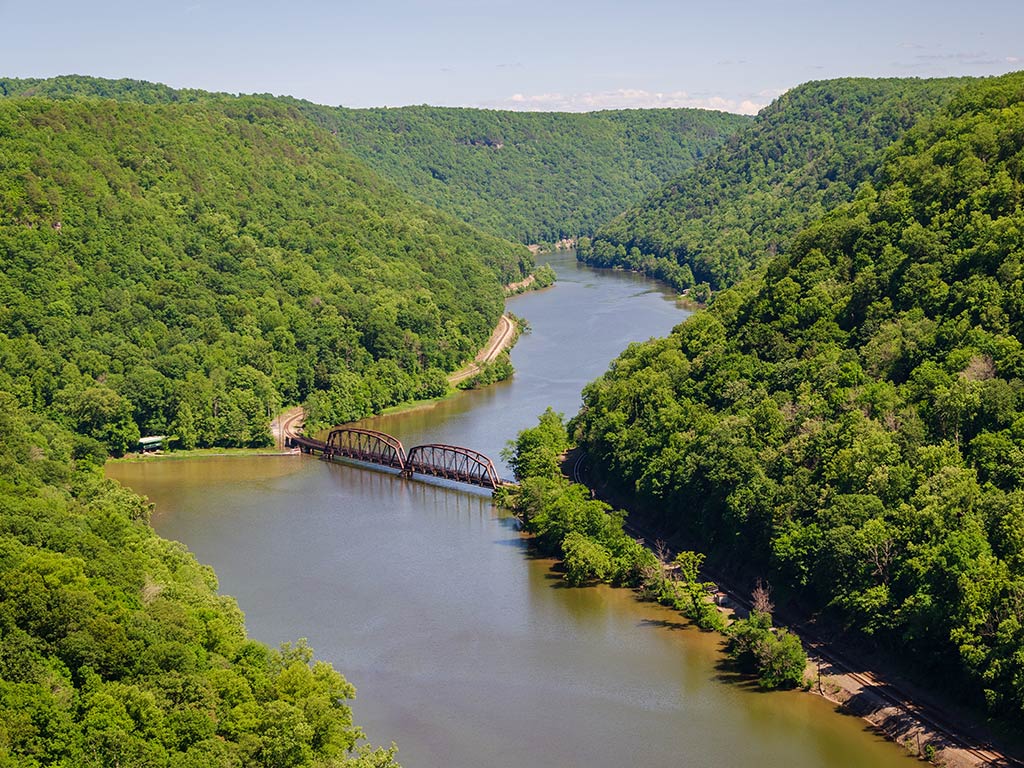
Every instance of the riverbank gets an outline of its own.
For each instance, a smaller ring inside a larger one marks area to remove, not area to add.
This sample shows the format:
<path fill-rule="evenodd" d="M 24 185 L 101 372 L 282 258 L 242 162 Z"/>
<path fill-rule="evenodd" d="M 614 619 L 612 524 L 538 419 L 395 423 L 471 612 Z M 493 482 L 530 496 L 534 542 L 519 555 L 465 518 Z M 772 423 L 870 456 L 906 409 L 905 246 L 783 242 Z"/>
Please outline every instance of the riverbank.
<path fill-rule="evenodd" d="M 526 246 L 535 256 L 555 253 L 561 251 L 568 251 L 577 247 L 577 238 L 565 238 L 553 243 L 536 243 Z"/>
<path fill-rule="evenodd" d="M 493 362 L 504 352 L 513 346 L 522 330 L 518 321 L 506 312 L 500 318 L 488 341 L 471 362 L 446 376 L 449 386 L 456 388 L 459 384 L 481 373 L 485 366 Z M 276 415 L 270 426 L 276 445 L 283 448 L 288 438 L 300 436 L 305 415 L 301 406 L 294 406 Z M 506 297 L 549 286 L 555 281 L 554 271 L 546 265 L 521 281 L 504 286 Z M 385 409 L 376 415 L 389 415 L 428 408 L 452 398 L 459 393 L 457 388 L 440 397 L 421 399 L 398 404 Z"/>
<path fill-rule="evenodd" d="M 498 356 L 513 344 L 517 336 L 519 328 L 508 314 L 503 313 L 486 346 L 478 353 L 473 362 L 454 372 L 447 377 L 448 382 L 453 386 L 481 372 L 483 365 L 493 362 Z"/>
<path fill-rule="evenodd" d="M 285 450 L 275 447 L 265 448 L 208 448 L 167 451 L 169 452 L 158 451 L 143 453 L 133 453 L 117 458 L 109 458 L 106 462 L 111 464 L 126 463 L 136 463 L 171 460 L 185 460 L 198 458 L 235 456 L 242 457 L 265 456 L 271 457 L 296 454 L 296 450 Z"/>
<path fill-rule="evenodd" d="M 460 390 L 456 389 L 451 389 L 447 394 L 441 397 L 416 400 L 392 406 L 383 410 L 378 416 L 388 416 L 432 408 L 456 397 L 460 394 Z"/>
<path fill-rule="evenodd" d="M 459 390 L 454 388 L 459 383 L 479 373 L 484 365 L 492 362 L 515 343 L 520 331 L 518 324 L 507 314 L 502 314 L 486 345 L 479 351 L 473 362 L 450 374 L 446 379 L 453 389 L 441 397 L 410 401 L 386 408 L 379 415 L 390 415 L 430 408 L 453 398 L 459 394 Z M 289 438 L 301 436 L 305 414 L 301 406 L 293 406 L 278 414 L 270 425 L 275 443 L 282 450 Z M 193 452 L 179 452 L 185 454 L 197 455 Z"/>
<path fill-rule="evenodd" d="M 524 280 L 508 284 L 504 288 L 506 297 L 513 295 L 515 295 L 528 289 L 536 282 L 536 274 L 529 274 Z"/>
<path fill-rule="evenodd" d="M 505 285 L 504 288 L 505 297 L 507 298 L 524 293 L 528 291 L 538 291 L 552 286 L 556 280 L 556 274 L 549 264 L 544 264 L 535 268 L 534 272 L 527 276 L 523 280 Z"/>
<path fill-rule="evenodd" d="M 1020 744 L 993 746 L 996 736 L 984 725 L 975 721 L 957 705 L 919 687 L 901 676 L 887 663 L 872 668 L 853 646 L 823 640 L 813 618 L 789 610 L 776 612 L 784 625 L 800 637 L 808 654 L 808 673 L 813 682 L 806 691 L 834 703 L 838 711 L 861 717 L 880 735 L 906 748 L 910 753 L 934 763 L 955 768 L 985 768 L 991 766 L 1024 766 L 1023 762 L 1004 753 L 1011 746 L 1019 750 Z M 630 497 L 614 490 L 589 466 L 584 452 L 573 448 L 563 464 L 563 473 L 572 480 L 588 487 L 594 496 L 627 513 L 625 529 L 641 542 L 656 542 L 665 549 L 669 559 L 680 551 L 693 548 L 691 544 L 666 531 L 658 529 Z M 742 616 L 750 610 L 750 603 L 740 586 L 705 567 L 701 576 L 714 583 L 721 599 L 716 601 L 724 613 Z"/>

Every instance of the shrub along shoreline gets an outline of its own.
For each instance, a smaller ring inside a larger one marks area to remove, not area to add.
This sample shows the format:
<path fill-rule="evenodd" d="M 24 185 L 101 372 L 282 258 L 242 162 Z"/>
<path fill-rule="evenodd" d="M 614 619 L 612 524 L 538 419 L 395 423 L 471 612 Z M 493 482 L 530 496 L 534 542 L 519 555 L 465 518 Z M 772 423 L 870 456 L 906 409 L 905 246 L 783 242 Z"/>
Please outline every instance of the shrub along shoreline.
<path fill-rule="evenodd" d="M 561 461 L 571 442 L 562 416 L 549 408 L 540 416 L 538 426 L 521 431 L 503 453 L 520 485 L 497 490 L 495 500 L 515 514 L 541 554 L 559 558 L 565 580 L 574 587 L 600 582 L 634 589 L 641 600 L 651 600 L 677 609 L 704 631 L 718 631 L 726 637 L 726 649 L 740 671 L 755 676 L 762 688 L 771 689 L 811 685 L 804 677 L 808 659 L 797 636 L 772 624 L 771 607 L 766 594 L 755 602 L 750 617 L 729 620 L 713 599 L 715 584 L 702 579 L 700 571 L 705 555 L 691 551 L 681 551 L 670 562 L 663 547 L 656 553 L 624 530 L 626 513 L 592 497 L 590 489 L 561 475 Z"/>

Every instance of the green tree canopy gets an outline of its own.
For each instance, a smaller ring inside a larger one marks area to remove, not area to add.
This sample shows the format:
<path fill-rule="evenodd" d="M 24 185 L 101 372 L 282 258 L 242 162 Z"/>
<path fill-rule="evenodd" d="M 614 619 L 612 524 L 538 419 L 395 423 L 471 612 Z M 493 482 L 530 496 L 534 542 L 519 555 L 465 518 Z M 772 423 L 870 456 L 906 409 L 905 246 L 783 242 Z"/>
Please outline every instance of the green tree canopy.
<path fill-rule="evenodd" d="M 842 79 L 807 83 L 788 91 L 715 150 L 642 202 L 606 224 L 580 250 L 580 257 L 597 266 L 616 266 L 643 271 L 683 290 L 706 283 L 716 289 L 729 285 L 789 246 L 791 236 L 839 203 L 851 200 L 858 184 L 870 178 L 881 161 L 883 151 L 920 118 L 935 113 L 968 80 L 964 79 Z"/>
<path fill-rule="evenodd" d="M 233 599 L 219 595 L 213 570 L 199 564 L 181 544 L 159 539 L 148 525 L 149 505 L 142 498 L 103 478 L 99 468 L 72 458 L 75 436 L 54 422 L 21 408 L 10 394 L 0 392 L 0 758 L 6 765 L 75 768 L 82 766 L 239 766 L 393 766 L 392 752 L 361 746 L 362 732 L 353 725 L 349 703 L 356 691 L 331 665 L 316 660 L 303 640 L 275 651 L 247 638 L 242 615 Z"/>
<path fill-rule="evenodd" d="M 502 284 L 521 278 L 533 265 L 527 249 L 482 233 L 412 200 L 339 148 L 335 137 L 315 126 L 295 107 L 264 98 L 218 98 L 208 95 L 201 101 L 150 105 L 91 99 L 11 98 L 0 100 L 0 384 L 22 404 L 47 413 L 116 454 L 125 452 L 143 434 L 178 432 L 183 445 L 266 445 L 271 415 L 284 403 L 310 402 L 314 425 L 361 417 L 436 387 L 437 371 L 453 371 L 486 341 L 503 308 Z"/>
<path fill-rule="evenodd" d="M 769 575 L 779 594 L 826 613 L 863 636 L 898 653 L 917 674 L 955 686 L 1016 724 L 1024 722 L 1024 564 L 1020 544 L 1024 442 L 1024 208 L 1024 73 L 972 83 L 953 96 L 943 111 L 913 127 L 889 152 L 871 179 L 859 185 L 853 198 L 805 229 L 758 274 L 717 295 L 708 309 L 680 324 L 669 338 L 632 346 L 584 394 L 584 408 L 572 427 L 609 477 L 646 499 L 669 531 L 680 531 L 702 542 L 721 569 L 743 565 Z"/>

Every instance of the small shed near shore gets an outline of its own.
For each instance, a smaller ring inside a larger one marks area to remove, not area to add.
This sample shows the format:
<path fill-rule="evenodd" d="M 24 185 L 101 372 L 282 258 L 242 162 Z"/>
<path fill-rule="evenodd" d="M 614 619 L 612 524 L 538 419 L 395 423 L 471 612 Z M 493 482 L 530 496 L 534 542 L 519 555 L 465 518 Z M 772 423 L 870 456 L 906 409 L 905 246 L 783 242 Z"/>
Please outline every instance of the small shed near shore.
<path fill-rule="evenodd" d="M 143 453 L 155 451 L 163 449 L 168 441 L 168 436 L 149 436 L 139 438 L 136 449 L 139 453 Z"/>

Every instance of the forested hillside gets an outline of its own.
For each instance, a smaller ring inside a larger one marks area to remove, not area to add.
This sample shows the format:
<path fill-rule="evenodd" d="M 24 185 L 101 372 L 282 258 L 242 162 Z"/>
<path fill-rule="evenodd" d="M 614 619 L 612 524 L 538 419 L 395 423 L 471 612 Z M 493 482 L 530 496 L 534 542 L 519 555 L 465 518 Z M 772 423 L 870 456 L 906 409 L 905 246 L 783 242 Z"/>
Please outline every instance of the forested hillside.
<path fill-rule="evenodd" d="M 149 508 L 144 500 L 103 477 L 100 467 L 72 459 L 75 437 L 50 421 L 20 407 L 9 394 L 0 392 L 0 763 L 6 766 L 205 768 L 213 766 L 350 766 L 357 768 L 393 766 L 390 753 L 355 747 L 361 736 L 347 707 L 355 689 L 325 662 L 312 662 L 310 649 L 302 642 L 274 651 L 246 638 L 242 615 L 233 599 L 216 595 L 216 579 L 210 567 L 200 565 L 180 544 L 159 539 L 148 525 Z"/>
<path fill-rule="evenodd" d="M 502 311 L 502 284 L 520 279 L 532 265 L 527 249 L 482 233 L 410 198 L 340 148 L 339 140 L 288 100 L 177 91 L 149 83 L 62 78 L 45 81 L 0 81 L 0 142 L 0 675 L 0 763 L 23 766 L 389 766 L 392 753 L 362 746 L 347 703 L 355 689 L 301 643 L 274 651 L 247 639 L 241 614 L 231 599 L 217 596 L 215 577 L 180 546 L 154 536 L 145 500 L 103 479 L 98 465 L 148 433 L 173 434 L 182 446 L 265 444 L 269 418 L 283 403 L 304 401 L 312 425 L 355 419 L 402 400 L 446 392 L 445 372 L 474 355 Z M 621 153 L 624 132 L 639 130 L 660 164 L 684 146 L 668 135 L 679 115 L 665 112 L 645 127 L 631 116 L 607 116 L 608 127 L 625 120 L 631 128 L 601 128 L 593 146 Z M 654 177 L 597 163 L 586 184 L 609 172 L 601 205 L 610 206 L 619 184 Z M 533 176 L 520 182 L 536 212 L 553 201 Z M 560 148 L 551 146 L 541 164 L 554 162 Z"/>
<path fill-rule="evenodd" d="M 73 75 L 48 78 L 0 78 L 0 97 L 36 97 L 52 99 L 70 99 L 89 97 L 155 104 L 180 103 L 218 97 L 230 97 L 230 94 L 212 93 L 196 89 L 174 89 L 163 84 L 125 78 L 119 79 L 110 79 Z"/>
<path fill-rule="evenodd" d="M 586 114 L 517 112 L 420 106 L 386 109 L 331 109 L 304 104 L 302 108 L 336 133 L 344 146 L 367 164 L 417 198 L 492 233 L 521 242 L 549 242 L 590 233 L 672 177 L 684 171 L 741 127 L 749 124 L 749 118 L 728 113 L 689 109 L 605 111 Z"/>
<path fill-rule="evenodd" d="M 412 200 L 337 147 L 337 141 L 293 108 L 260 98 L 209 99 L 199 103 L 150 105 L 99 100 L 2 99 L 0 103 L 0 389 L 13 393 L 24 407 L 50 415 L 79 434 L 76 453 L 122 453 L 143 434 L 176 434 L 182 446 L 266 444 L 270 418 L 283 403 L 307 402 L 312 422 L 343 422 L 407 399 L 446 392 L 445 373 L 475 355 L 503 311 L 502 284 L 522 277 L 532 264 L 527 249 L 486 235 Z"/>
<path fill-rule="evenodd" d="M 266 96 L 244 97 L 292 106 L 335 135 L 343 147 L 413 197 L 488 232 L 515 241 L 530 243 L 588 234 L 669 179 L 675 177 L 751 121 L 747 117 L 709 110 L 675 109 L 608 111 L 585 114 L 515 112 L 421 106 L 386 109 L 353 109 L 326 107 L 299 100 Z M 109 80 L 78 75 L 43 79 L 0 79 L 0 96 L 42 96 L 55 99 L 92 97 L 149 103 L 179 103 L 231 97 L 134 80 Z"/>
<path fill-rule="evenodd" d="M 679 325 L 670 338 L 632 346 L 603 378 L 588 386 L 575 427 L 584 445 L 612 478 L 643 496 L 665 527 L 701 540 L 720 567 L 769 577 L 777 593 L 835 618 L 851 631 L 895 652 L 922 677 L 956 689 L 1020 726 L 1024 722 L 1024 300 L 1024 73 L 978 82 L 959 92 L 939 116 L 911 130 L 849 202 L 796 236 L 787 252 L 771 260 L 764 273 L 716 296 L 710 308 Z"/>
<path fill-rule="evenodd" d="M 715 289 L 729 285 L 778 252 L 784 252 L 792 235 L 838 204 L 851 200 L 856 186 L 871 177 L 883 157 L 881 152 L 919 119 L 937 111 L 967 80 L 963 79 L 846 79 L 806 83 L 784 94 L 701 163 L 635 207 L 600 228 L 593 240 L 583 242 L 579 256 L 595 266 L 617 266 L 646 272 L 682 290 L 705 282 Z"/>

